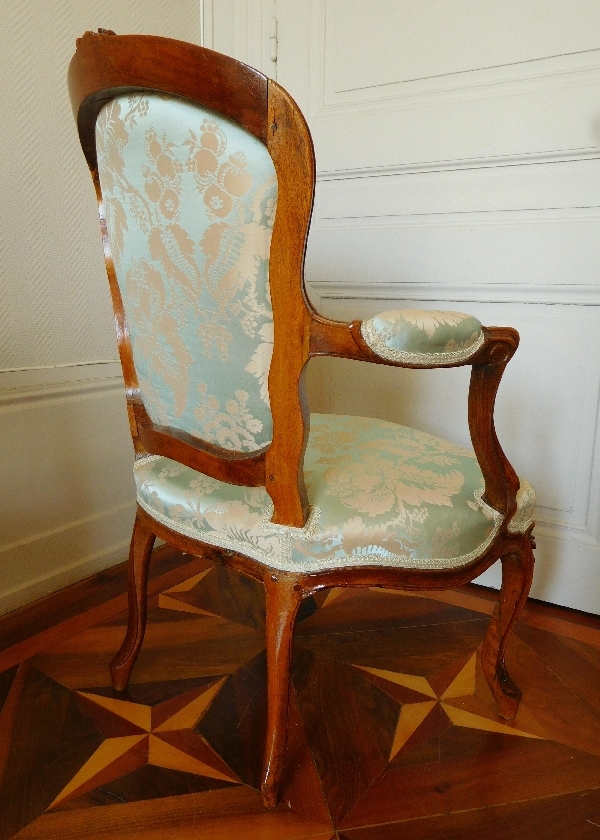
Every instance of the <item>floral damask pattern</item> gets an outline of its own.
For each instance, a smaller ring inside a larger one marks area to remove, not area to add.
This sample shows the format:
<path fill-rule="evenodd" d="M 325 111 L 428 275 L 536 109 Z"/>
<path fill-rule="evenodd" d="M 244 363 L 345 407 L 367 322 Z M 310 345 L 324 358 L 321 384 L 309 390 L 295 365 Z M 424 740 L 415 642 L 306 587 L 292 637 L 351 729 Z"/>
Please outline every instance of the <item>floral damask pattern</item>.
<path fill-rule="evenodd" d="M 268 279 L 269 250 L 277 197 L 277 183 L 273 163 L 264 145 L 239 125 L 184 100 L 156 95 L 119 96 L 104 107 L 97 120 L 96 139 L 100 180 L 112 254 L 126 314 L 140 386 L 147 410 L 154 422 L 178 428 L 231 450 L 254 451 L 268 445 L 273 435 L 267 383 L 272 351 L 273 322 Z"/>
<path fill-rule="evenodd" d="M 508 524 L 507 528 L 510 533 L 525 533 L 533 524 L 533 515 L 536 503 L 536 492 L 529 482 L 522 480 L 517 495 L 517 510 Z"/>
<path fill-rule="evenodd" d="M 481 324 L 475 317 L 460 312 L 427 310 L 410 310 L 406 309 L 382 312 L 361 324 L 361 334 L 370 348 L 379 355 L 392 361 L 414 364 L 451 364 L 469 359 L 480 348 L 484 340 Z"/>
<path fill-rule="evenodd" d="M 218 546 L 239 551 L 271 567 L 286 570 L 313 570 L 356 565 L 386 565 L 410 568 L 449 568 L 465 565 L 483 554 L 498 532 L 503 517 L 482 501 L 483 478 L 474 454 L 455 445 L 422 432 L 376 419 L 313 414 L 304 467 L 311 514 L 303 530 L 270 523 L 273 507 L 265 488 L 245 488 L 217 481 L 163 457 L 150 456 L 137 462 L 134 470 L 139 504 L 158 520 L 177 531 Z M 526 506 L 525 516 L 530 517 L 536 495 L 520 494 L 518 504 Z"/>
<path fill-rule="evenodd" d="M 261 421 L 253 416 L 247 409 L 249 397 L 248 393 L 242 390 L 236 390 L 232 398 L 227 400 L 223 408 L 216 397 L 208 393 L 207 386 L 203 383 L 198 383 L 198 390 L 200 398 L 198 406 L 195 411 L 195 416 L 204 430 L 204 436 L 212 440 L 220 446 L 239 451 L 250 450 L 254 448 L 255 436 L 261 432 L 263 427 Z"/>

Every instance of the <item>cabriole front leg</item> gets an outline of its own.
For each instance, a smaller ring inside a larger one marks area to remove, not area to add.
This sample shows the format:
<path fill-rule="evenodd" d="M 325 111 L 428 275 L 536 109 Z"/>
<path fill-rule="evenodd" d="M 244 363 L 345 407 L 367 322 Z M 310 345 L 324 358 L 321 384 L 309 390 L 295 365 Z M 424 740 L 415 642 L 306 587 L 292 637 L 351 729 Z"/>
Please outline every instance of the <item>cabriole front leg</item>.
<path fill-rule="evenodd" d="M 506 668 L 505 657 L 506 646 L 515 623 L 523 609 L 529 593 L 533 574 L 534 558 L 529 534 L 523 534 L 518 549 L 502 557 L 502 584 L 497 603 L 488 628 L 482 649 L 482 666 L 487 681 L 499 708 L 500 716 L 511 721 L 517 713 L 522 694 L 511 678 Z"/>
<path fill-rule="evenodd" d="M 261 790 L 265 807 L 272 808 L 276 806 L 286 750 L 290 683 L 290 667 L 293 629 L 302 594 L 302 590 L 296 576 L 283 574 L 267 574 L 264 579 L 266 592 L 266 641 L 268 696 L 267 731 Z"/>
<path fill-rule="evenodd" d="M 155 535 L 146 523 L 136 516 L 130 548 L 129 563 L 128 600 L 129 604 L 128 625 L 126 635 L 121 648 L 109 664 L 113 687 L 118 691 L 125 690 L 144 638 L 147 614 L 147 582 L 151 555 L 155 539 Z"/>

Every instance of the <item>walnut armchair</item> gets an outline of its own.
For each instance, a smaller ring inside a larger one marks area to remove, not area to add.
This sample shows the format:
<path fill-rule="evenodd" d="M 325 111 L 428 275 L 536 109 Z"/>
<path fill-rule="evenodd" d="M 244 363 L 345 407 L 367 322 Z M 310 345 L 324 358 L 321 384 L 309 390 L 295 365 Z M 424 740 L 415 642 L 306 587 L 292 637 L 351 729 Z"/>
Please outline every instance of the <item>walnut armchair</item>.
<path fill-rule="evenodd" d="M 126 637 L 110 666 L 114 688 L 124 690 L 141 646 L 145 630 L 148 565 L 156 536 L 190 553 L 202 555 L 204 543 L 223 548 L 222 562 L 265 583 L 267 618 L 268 717 L 262 789 L 265 805 L 275 806 L 285 753 L 292 635 L 300 600 L 323 588 L 345 586 L 439 589 L 470 581 L 500 558 L 503 572 L 501 593 L 482 646 L 482 667 L 503 718 L 515 717 L 521 694 L 507 672 L 504 659 L 508 637 L 528 595 L 533 569 L 532 534 L 533 489 L 515 475 L 496 438 L 492 412 L 502 372 L 519 344 L 516 330 L 484 326 L 463 313 L 398 310 L 346 325 L 318 315 L 304 293 L 303 264 L 314 193 L 315 165 L 311 136 L 297 105 L 278 84 L 240 62 L 197 46 L 158 37 L 118 36 L 103 30 L 79 38 L 69 71 L 70 94 L 81 142 L 95 185 L 134 446 L 138 506 L 130 552 L 129 622 Z M 416 430 L 369 418 L 308 415 L 302 376 L 309 359 L 322 354 L 413 369 L 470 365 L 469 422 L 474 453 Z"/>

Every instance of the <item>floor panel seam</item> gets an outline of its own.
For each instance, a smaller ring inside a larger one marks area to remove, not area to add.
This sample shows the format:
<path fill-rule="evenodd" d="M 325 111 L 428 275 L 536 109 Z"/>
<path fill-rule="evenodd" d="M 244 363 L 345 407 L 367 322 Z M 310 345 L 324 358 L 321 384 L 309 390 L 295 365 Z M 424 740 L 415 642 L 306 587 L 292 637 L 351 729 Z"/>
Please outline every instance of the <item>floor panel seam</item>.
<path fill-rule="evenodd" d="M 533 797 L 528 799 L 516 800 L 488 805 L 476 808 L 467 808 L 454 811 L 441 812 L 422 816 L 384 822 L 350 826 L 344 826 L 338 830 L 345 831 L 356 831 L 369 828 L 374 828 L 389 825 L 402 824 L 440 817 L 446 817 L 460 814 L 481 812 L 495 808 L 526 803 L 531 803 L 560 798 L 560 797 L 576 793 L 585 793 L 589 792 L 600 791 L 600 785 L 593 787 L 588 787 L 577 790 L 573 790 L 561 793 L 544 796 Z"/>

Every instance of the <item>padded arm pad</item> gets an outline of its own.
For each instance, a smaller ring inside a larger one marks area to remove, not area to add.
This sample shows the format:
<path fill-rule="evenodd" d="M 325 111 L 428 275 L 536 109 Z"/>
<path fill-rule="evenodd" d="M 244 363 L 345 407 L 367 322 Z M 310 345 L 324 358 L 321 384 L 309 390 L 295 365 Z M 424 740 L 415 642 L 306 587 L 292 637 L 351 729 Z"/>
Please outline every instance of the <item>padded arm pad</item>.
<path fill-rule="evenodd" d="M 362 337 L 371 350 L 382 358 L 392 362 L 428 365 L 450 365 L 466 361 L 477 353 L 484 341 L 481 323 L 474 317 L 463 313 L 431 310 L 412 310 L 407 309 L 382 312 L 361 324 Z"/>

